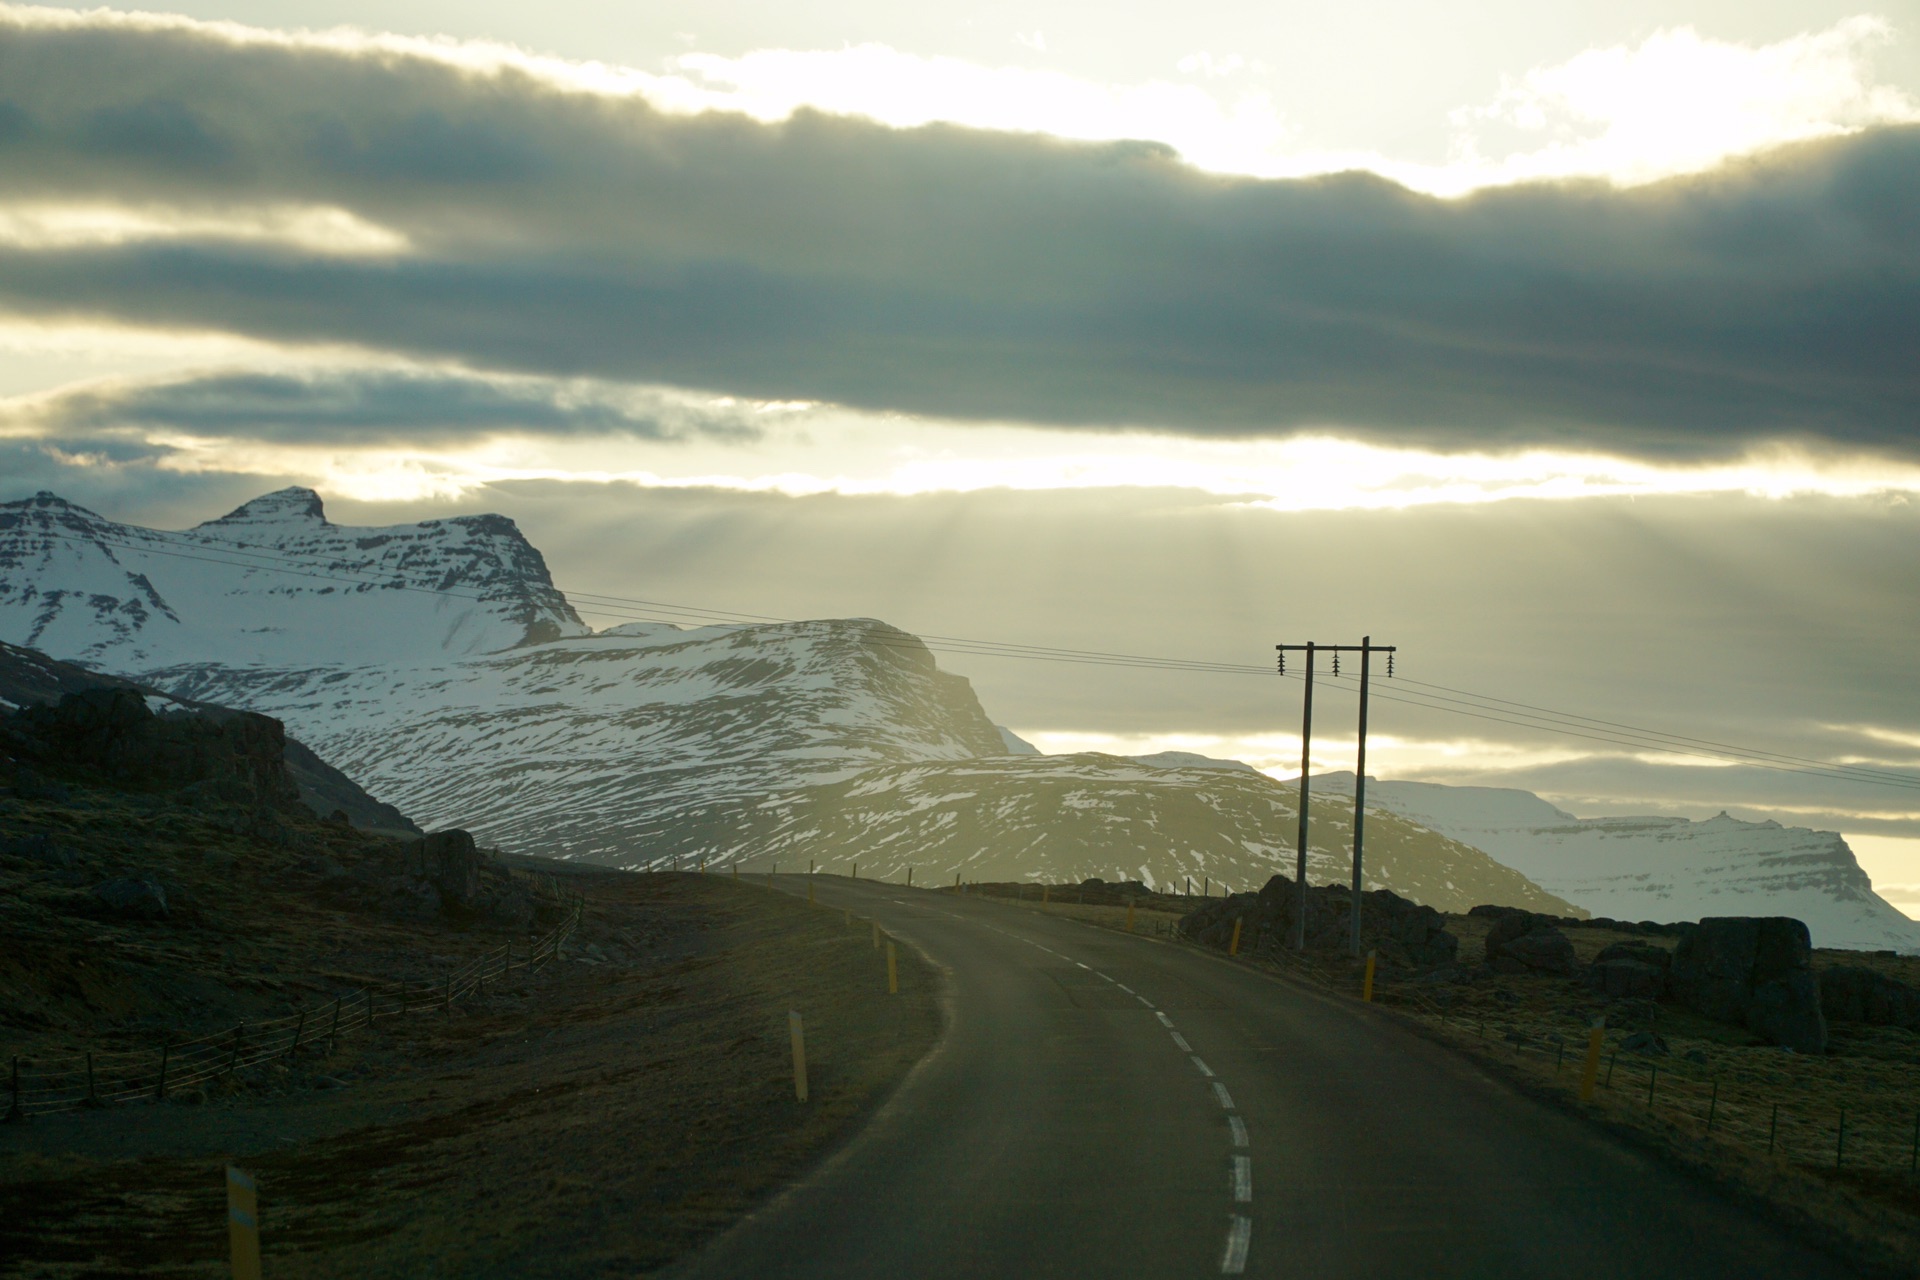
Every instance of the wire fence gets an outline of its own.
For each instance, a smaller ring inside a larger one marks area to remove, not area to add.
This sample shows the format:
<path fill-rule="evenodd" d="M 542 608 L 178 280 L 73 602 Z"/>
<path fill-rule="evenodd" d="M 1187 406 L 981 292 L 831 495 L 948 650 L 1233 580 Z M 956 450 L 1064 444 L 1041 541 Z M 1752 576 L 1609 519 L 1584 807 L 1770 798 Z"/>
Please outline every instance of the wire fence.
<path fill-rule="evenodd" d="M 1920 1067 L 1905 1062 L 1878 1062 L 1852 1069 L 1846 1064 L 1812 1062 L 1764 1081 L 1749 1067 L 1723 1067 L 1621 1048 L 1632 1033 L 1608 1030 L 1598 1065 L 1595 1091 L 1650 1120 L 1804 1166 L 1920 1176 Z M 1510 1056 L 1574 1083 L 1584 1065 L 1588 1035 L 1515 1020 L 1457 1016 L 1417 998 L 1410 1002 L 1418 1016 Z M 1769 1055 L 1783 1051 L 1760 1049 L 1744 1052 Z"/>
<path fill-rule="evenodd" d="M 516 976 L 532 976 L 551 963 L 581 920 L 585 898 L 563 888 L 550 876 L 514 873 L 530 883 L 536 896 L 565 910 L 561 920 L 550 931 L 517 951 L 512 939 L 435 979 L 390 982 L 360 987 L 325 1004 L 191 1038 L 164 1038 L 152 1049 L 95 1051 L 58 1058 L 12 1056 L 9 1063 L 9 1105 L 4 1120 L 141 1101 L 161 1102 L 171 1094 L 321 1044 L 330 1048 L 337 1038 L 386 1018 L 423 1011 L 450 1014 L 456 1005 Z"/>
<path fill-rule="evenodd" d="M 1771 1048 L 1734 1047 L 1717 1062 L 1626 1049 L 1636 1032 L 1627 1028 L 1605 1028 L 1594 1094 L 1647 1123 L 1812 1169 L 1920 1178 L 1920 1062 L 1806 1057 Z M 1588 1053 L 1589 1028 L 1569 1021 L 1544 1022 L 1519 1010 L 1506 1014 L 1481 1009 L 1459 1010 L 1419 989 L 1376 987 L 1378 1002 L 1441 1030 L 1449 1039 L 1476 1042 L 1479 1053 L 1506 1057 L 1575 1090 Z M 1296 955 L 1270 937 L 1256 950 L 1257 958 L 1319 985 L 1352 994 L 1361 981 L 1357 973 Z"/>

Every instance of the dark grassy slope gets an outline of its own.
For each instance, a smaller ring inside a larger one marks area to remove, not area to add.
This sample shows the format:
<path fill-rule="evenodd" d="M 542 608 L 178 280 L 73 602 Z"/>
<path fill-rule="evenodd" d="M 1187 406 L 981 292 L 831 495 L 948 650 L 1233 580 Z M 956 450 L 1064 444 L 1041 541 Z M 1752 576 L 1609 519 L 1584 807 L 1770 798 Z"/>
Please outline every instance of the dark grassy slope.
<path fill-rule="evenodd" d="M 0 711 L 57 704 L 63 696 L 104 689 L 126 689 L 150 696 L 159 692 L 150 686 L 55 660 L 38 651 L 0 642 Z M 303 744 L 290 737 L 285 739 L 284 762 L 304 804 L 321 817 L 344 811 L 353 825 L 365 829 L 419 834 L 419 828 L 399 810 L 372 797 L 350 779 Z M 222 718 L 238 714 L 216 705 L 168 697 L 170 701 L 203 716 Z"/>

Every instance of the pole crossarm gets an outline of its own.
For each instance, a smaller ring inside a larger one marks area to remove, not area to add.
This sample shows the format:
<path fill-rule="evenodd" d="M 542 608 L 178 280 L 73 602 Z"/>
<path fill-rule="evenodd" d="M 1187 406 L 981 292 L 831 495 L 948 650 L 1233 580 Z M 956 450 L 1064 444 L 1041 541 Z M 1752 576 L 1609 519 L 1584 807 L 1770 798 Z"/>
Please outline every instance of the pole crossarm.
<path fill-rule="evenodd" d="M 1286 653 L 1299 652 L 1306 654 L 1303 696 L 1302 759 L 1299 783 L 1294 948 L 1305 950 L 1307 865 L 1309 830 L 1309 786 L 1313 691 L 1316 657 L 1321 653 L 1335 654 L 1333 672 L 1337 677 L 1339 653 L 1358 653 L 1362 656 L 1359 689 L 1358 747 L 1354 801 L 1350 948 L 1355 955 L 1360 954 L 1361 942 L 1366 748 L 1371 656 L 1377 653 L 1389 654 L 1387 675 L 1391 678 L 1393 658 L 1398 646 L 1374 644 L 1368 635 L 1357 645 L 1307 643 L 1276 644 L 1278 673 L 1286 674 Z"/>

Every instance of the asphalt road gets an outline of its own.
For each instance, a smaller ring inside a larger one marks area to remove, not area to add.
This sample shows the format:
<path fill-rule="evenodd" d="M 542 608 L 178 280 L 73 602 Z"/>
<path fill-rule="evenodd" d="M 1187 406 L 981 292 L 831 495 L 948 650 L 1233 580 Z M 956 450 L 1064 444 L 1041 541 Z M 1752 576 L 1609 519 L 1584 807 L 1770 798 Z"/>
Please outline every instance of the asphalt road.
<path fill-rule="evenodd" d="M 1812 1278 L 1853 1274 L 1794 1243 L 1752 1211 L 1495 1082 L 1464 1061 L 1357 1004 L 1289 986 L 1206 954 L 986 900 L 820 876 L 819 900 L 870 916 L 946 970 L 951 1004 L 948 1034 L 865 1129 L 814 1172 L 709 1244 L 672 1273 L 683 1278 L 1190 1277 L 1225 1274 L 1379 1280 L 1394 1277 Z"/>

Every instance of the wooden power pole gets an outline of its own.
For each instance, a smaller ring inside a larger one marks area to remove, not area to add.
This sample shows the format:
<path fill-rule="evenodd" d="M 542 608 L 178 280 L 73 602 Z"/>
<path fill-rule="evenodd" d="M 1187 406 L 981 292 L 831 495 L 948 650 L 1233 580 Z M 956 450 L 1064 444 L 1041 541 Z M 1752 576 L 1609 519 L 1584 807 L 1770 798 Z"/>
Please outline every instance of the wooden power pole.
<path fill-rule="evenodd" d="M 1299 781 L 1296 874 L 1296 906 L 1293 945 L 1296 950 L 1305 950 L 1307 863 L 1309 832 L 1309 786 L 1312 707 L 1316 653 L 1334 653 L 1333 674 L 1338 677 L 1339 653 L 1358 652 L 1361 658 L 1357 759 L 1353 829 L 1352 888 L 1350 947 L 1355 956 L 1361 953 L 1365 769 L 1371 653 L 1380 652 L 1390 655 L 1388 675 L 1392 675 L 1392 656 L 1397 646 L 1375 646 L 1367 635 L 1359 645 L 1277 644 L 1279 673 L 1285 674 L 1285 653 L 1302 651 L 1306 657 L 1303 698 L 1302 761 Z"/>

